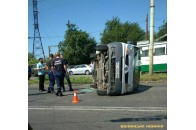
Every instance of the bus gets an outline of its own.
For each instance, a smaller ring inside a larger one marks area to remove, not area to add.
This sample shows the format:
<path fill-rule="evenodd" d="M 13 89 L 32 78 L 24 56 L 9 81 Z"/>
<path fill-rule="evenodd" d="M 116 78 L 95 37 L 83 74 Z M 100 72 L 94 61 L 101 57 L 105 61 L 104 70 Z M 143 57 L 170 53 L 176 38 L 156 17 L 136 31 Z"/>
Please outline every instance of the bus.
<path fill-rule="evenodd" d="M 153 72 L 167 72 L 167 41 L 161 41 L 157 42 L 154 42 L 153 51 Z M 141 61 L 140 66 L 141 64 L 141 71 L 142 73 L 147 72 L 149 72 L 149 45 L 150 47 L 149 41 L 140 41 L 138 42 L 137 43 L 137 47 L 141 48 L 140 49 Z"/>

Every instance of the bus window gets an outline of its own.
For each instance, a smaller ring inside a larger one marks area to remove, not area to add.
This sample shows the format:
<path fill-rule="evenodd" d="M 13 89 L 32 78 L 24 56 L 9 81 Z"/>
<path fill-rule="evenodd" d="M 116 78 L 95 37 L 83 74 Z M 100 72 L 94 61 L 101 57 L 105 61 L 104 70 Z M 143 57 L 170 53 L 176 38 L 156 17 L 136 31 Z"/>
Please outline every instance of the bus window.
<path fill-rule="evenodd" d="M 141 57 L 148 57 L 149 55 L 149 50 L 142 50 Z"/>
<path fill-rule="evenodd" d="M 154 56 L 165 55 L 165 47 L 160 47 L 162 48 L 155 48 Z"/>

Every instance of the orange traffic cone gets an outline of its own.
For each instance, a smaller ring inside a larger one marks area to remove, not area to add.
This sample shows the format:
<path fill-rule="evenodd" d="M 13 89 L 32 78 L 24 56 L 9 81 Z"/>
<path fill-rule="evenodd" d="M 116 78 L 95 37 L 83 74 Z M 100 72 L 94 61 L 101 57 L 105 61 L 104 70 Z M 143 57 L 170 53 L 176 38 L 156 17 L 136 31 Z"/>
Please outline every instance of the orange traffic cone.
<path fill-rule="evenodd" d="M 76 90 L 74 90 L 74 96 L 72 102 L 73 103 L 78 103 L 79 102 L 78 98 L 76 94 Z"/>

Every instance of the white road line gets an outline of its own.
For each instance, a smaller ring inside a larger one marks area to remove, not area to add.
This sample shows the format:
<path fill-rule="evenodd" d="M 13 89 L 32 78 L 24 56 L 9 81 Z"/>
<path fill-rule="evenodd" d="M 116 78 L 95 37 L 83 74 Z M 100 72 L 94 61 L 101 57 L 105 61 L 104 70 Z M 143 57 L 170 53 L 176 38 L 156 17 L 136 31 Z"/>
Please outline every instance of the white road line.
<path fill-rule="evenodd" d="M 80 111 L 78 110 L 85 111 L 130 111 L 137 112 L 141 111 L 146 112 L 167 112 L 167 108 L 165 107 L 110 107 L 94 106 L 29 106 L 28 109 L 31 110 L 73 110 Z"/>

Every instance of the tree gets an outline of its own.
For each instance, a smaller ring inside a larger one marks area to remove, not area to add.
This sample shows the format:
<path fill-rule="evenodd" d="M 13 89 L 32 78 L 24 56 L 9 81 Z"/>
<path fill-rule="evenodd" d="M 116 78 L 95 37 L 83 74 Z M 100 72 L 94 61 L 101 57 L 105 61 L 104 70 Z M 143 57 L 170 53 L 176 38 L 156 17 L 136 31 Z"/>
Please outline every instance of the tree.
<path fill-rule="evenodd" d="M 68 23 L 67 26 L 68 28 L 65 35 L 65 40 L 60 42 L 59 41 L 60 50 L 63 54 L 64 58 L 68 60 L 69 62 L 69 64 L 75 64 L 73 65 L 80 64 L 89 64 L 91 59 L 90 58 L 90 54 L 95 52 L 95 49 L 96 43 L 94 38 L 90 38 L 89 34 L 84 31 L 80 30 L 78 30 L 78 27 L 74 24 L 72 24 Z"/>
<path fill-rule="evenodd" d="M 156 39 L 166 34 L 167 34 L 167 22 L 163 21 L 163 23 L 158 29 L 158 31 L 155 35 L 155 39 Z M 164 38 L 160 40 L 165 41 L 167 40 L 167 37 L 164 37 Z"/>
<path fill-rule="evenodd" d="M 32 53 L 29 52 L 28 55 L 28 64 L 36 64 L 38 62 Z"/>
<path fill-rule="evenodd" d="M 111 21 L 107 21 L 105 25 L 106 25 L 106 26 L 102 34 L 101 41 L 103 44 L 106 44 L 110 42 L 119 41 L 121 38 L 122 27 L 122 23 L 121 23 L 119 18 L 115 17 L 113 17 L 113 18 Z"/>
<path fill-rule="evenodd" d="M 126 42 L 131 41 L 135 42 L 140 40 L 144 40 L 145 36 L 145 32 L 140 28 L 139 24 L 135 23 L 129 23 L 128 21 L 124 23 L 121 23 L 119 18 L 117 17 L 113 17 L 111 21 L 107 21 L 105 25 L 106 25 L 105 29 L 104 29 L 102 34 L 101 32 L 101 41 L 103 44 L 107 44 L 111 42 L 123 42 L 128 43 Z"/>
<path fill-rule="evenodd" d="M 33 54 L 29 52 L 28 55 L 28 60 L 34 58 L 35 59 L 34 55 Z"/>

